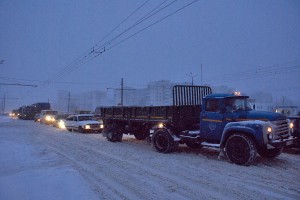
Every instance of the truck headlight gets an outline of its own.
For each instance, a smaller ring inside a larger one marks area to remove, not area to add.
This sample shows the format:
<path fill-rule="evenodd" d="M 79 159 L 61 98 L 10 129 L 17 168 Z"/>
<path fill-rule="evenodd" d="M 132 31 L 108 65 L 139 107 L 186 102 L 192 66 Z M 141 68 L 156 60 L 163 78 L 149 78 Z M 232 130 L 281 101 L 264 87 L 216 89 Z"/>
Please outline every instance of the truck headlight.
<path fill-rule="evenodd" d="M 289 127 L 291 129 L 295 128 L 294 127 L 294 123 L 292 122 L 290 122 Z"/>
<path fill-rule="evenodd" d="M 104 125 L 102 123 L 100 126 L 100 129 L 103 129 L 104 127 Z"/>
<path fill-rule="evenodd" d="M 90 129 L 91 128 L 90 125 L 85 125 L 85 129 Z"/>
<path fill-rule="evenodd" d="M 158 126 L 158 128 L 163 128 L 164 126 L 164 124 L 163 123 L 159 123 Z"/>
<path fill-rule="evenodd" d="M 267 127 L 267 131 L 269 133 L 267 134 L 272 133 L 272 127 Z"/>
<path fill-rule="evenodd" d="M 272 140 L 273 138 L 273 134 L 272 127 L 268 126 L 267 129 L 267 135 L 269 140 Z"/>

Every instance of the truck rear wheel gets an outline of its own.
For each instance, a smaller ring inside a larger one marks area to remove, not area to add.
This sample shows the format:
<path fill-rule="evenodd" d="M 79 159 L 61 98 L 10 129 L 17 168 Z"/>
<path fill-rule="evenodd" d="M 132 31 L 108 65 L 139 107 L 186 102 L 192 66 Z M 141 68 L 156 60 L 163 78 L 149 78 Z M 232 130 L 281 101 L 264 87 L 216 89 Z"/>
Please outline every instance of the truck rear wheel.
<path fill-rule="evenodd" d="M 116 125 L 112 125 L 112 127 L 109 127 L 107 131 L 107 140 L 113 142 L 120 142 L 122 141 L 123 133 L 120 128 L 119 129 Z"/>
<path fill-rule="evenodd" d="M 227 158 L 232 162 L 238 165 L 242 165 L 247 166 L 251 165 L 254 161 L 256 157 L 257 151 L 256 145 L 255 145 L 253 140 L 249 137 L 247 135 L 241 134 L 232 134 L 228 139 L 226 143 L 225 150 Z"/>
<path fill-rule="evenodd" d="M 258 150 L 258 154 L 262 157 L 269 158 L 274 158 L 280 155 L 283 149 L 283 147 L 280 148 L 268 149 L 265 148 L 261 149 Z"/>
<path fill-rule="evenodd" d="M 155 131 L 152 137 L 152 140 L 153 146 L 158 152 L 165 153 L 173 152 L 178 146 L 178 143 L 174 141 L 173 137 L 165 130 L 158 130 L 156 131 Z"/>

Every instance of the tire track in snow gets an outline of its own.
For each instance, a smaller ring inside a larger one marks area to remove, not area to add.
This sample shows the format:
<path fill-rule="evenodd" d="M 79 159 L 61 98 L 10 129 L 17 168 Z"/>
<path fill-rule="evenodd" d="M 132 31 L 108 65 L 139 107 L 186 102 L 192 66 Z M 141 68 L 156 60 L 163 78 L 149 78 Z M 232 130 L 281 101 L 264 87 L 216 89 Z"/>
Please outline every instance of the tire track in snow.
<path fill-rule="evenodd" d="M 112 159 L 116 160 L 115 164 L 119 163 L 123 163 L 120 167 L 124 167 L 124 165 L 132 165 L 125 168 L 128 169 L 139 169 L 143 174 L 147 174 L 148 179 L 140 184 L 147 183 L 148 187 L 153 188 L 157 191 L 162 190 L 161 188 L 157 187 L 157 183 L 163 182 L 163 185 L 168 185 L 168 190 L 165 196 L 170 196 L 170 192 L 176 196 L 169 198 L 179 198 L 184 199 L 183 198 L 188 196 L 195 199 L 199 197 L 199 190 L 202 189 L 202 196 L 208 198 L 216 197 L 224 199 L 224 194 L 218 194 L 215 192 L 211 192 L 211 186 L 210 182 L 206 181 L 206 178 L 196 179 L 192 177 L 183 177 L 176 175 L 170 174 L 168 171 L 154 170 L 155 168 L 146 166 L 148 165 L 142 164 L 135 161 L 130 161 L 127 159 L 122 158 L 122 156 L 118 156 L 114 154 L 107 153 L 94 148 L 89 145 L 85 147 L 93 151 L 86 154 L 86 156 L 90 156 L 92 154 L 101 154 L 103 158 L 104 155 L 108 161 Z M 136 172 L 134 170 L 129 178 L 132 178 Z M 202 169 L 202 172 L 205 175 L 206 171 Z M 149 175 L 153 180 L 149 181 Z M 75 146 L 81 145 L 80 144 L 72 144 Z M 162 154 L 157 154 L 155 151 L 154 153 L 158 155 L 164 155 Z M 136 181 L 140 181 L 138 176 Z M 87 142 L 86 138 L 82 139 Z"/>

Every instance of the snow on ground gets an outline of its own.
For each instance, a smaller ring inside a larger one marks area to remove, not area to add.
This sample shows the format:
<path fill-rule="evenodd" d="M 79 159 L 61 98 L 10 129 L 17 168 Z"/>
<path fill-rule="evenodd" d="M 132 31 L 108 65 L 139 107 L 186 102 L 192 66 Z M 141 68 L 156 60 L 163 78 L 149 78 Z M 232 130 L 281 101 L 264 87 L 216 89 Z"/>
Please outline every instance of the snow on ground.
<path fill-rule="evenodd" d="M 292 149 L 273 160 L 262 158 L 258 156 L 254 165 L 247 167 L 231 164 L 226 159 L 218 161 L 218 149 L 206 148 L 195 150 L 182 145 L 177 152 L 166 154 L 157 153 L 146 141 L 138 141 L 130 136 L 126 136 L 121 143 L 110 143 L 100 134 L 83 134 L 62 130 L 30 121 L 16 120 L 0 115 L 0 199 L 31 199 L 112 199 L 300 199 L 300 157 L 299 150 Z"/>

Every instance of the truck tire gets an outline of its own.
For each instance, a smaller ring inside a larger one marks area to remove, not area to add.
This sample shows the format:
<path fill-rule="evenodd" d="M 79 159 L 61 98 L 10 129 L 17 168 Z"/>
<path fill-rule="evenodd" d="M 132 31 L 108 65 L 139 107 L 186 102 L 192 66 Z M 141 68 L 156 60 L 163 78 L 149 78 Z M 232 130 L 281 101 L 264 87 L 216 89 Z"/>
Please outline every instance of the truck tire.
<path fill-rule="evenodd" d="M 225 150 L 227 158 L 232 162 L 238 165 L 250 166 L 254 161 L 256 157 L 257 151 L 257 150 L 256 146 L 252 138 L 244 134 L 232 134 L 228 139 L 226 143 Z"/>
<path fill-rule="evenodd" d="M 159 152 L 163 153 L 167 153 L 172 152 L 176 150 L 179 144 L 176 142 L 175 142 L 173 138 L 167 130 L 161 130 L 163 129 L 155 131 L 152 137 L 152 139 L 153 147 Z"/>
<path fill-rule="evenodd" d="M 107 140 L 113 142 L 120 142 L 122 141 L 123 133 L 120 128 L 119 129 L 116 125 L 112 125 L 112 126 L 108 128 L 107 136 Z"/>
<path fill-rule="evenodd" d="M 261 157 L 268 158 L 274 158 L 280 155 L 283 149 L 283 147 L 280 148 L 268 149 L 264 148 L 260 149 L 258 149 L 258 153 Z"/>

